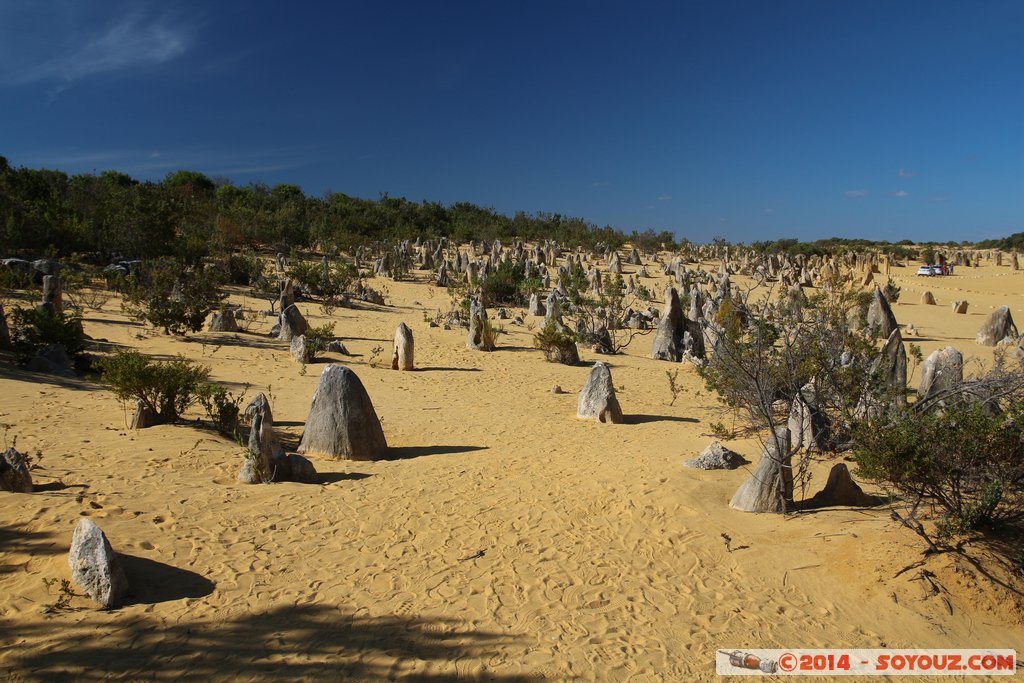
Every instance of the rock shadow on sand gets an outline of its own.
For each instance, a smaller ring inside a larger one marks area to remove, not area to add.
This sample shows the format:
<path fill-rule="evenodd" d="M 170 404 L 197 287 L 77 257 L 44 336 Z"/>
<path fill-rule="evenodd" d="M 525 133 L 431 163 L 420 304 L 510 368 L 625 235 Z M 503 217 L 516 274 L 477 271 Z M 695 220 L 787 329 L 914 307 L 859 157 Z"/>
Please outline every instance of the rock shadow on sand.
<path fill-rule="evenodd" d="M 264 349 L 277 350 L 288 349 L 288 344 L 254 332 L 243 332 L 210 332 L 179 338 L 182 342 L 207 346 L 215 346 L 257 349 Z"/>
<path fill-rule="evenodd" d="M 131 588 L 127 604 L 154 604 L 188 598 L 201 598 L 210 595 L 215 588 L 215 584 L 200 574 L 147 558 L 120 553 L 120 558 Z"/>
<path fill-rule="evenodd" d="M 47 647 L 12 647 L 5 657 L 4 668 L 18 672 L 22 681 L 72 680 L 68 672 L 88 672 L 74 680 L 125 679 L 151 679 L 155 672 L 168 680 L 211 681 L 228 679 L 242 672 L 258 680 L 402 680 L 435 681 L 488 680 L 512 683 L 543 680 L 543 676 L 491 673 L 489 663 L 499 651 L 521 650 L 529 644 L 522 635 L 479 630 L 454 619 L 391 615 L 377 616 L 355 615 L 339 606 L 307 604 L 271 608 L 228 619 L 214 617 L 187 619 L 174 623 L 139 614 L 109 633 L 99 631 L 91 620 L 64 624 L 55 632 L 52 622 L 42 621 L 19 625 L 19 637 L 48 640 Z M 478 672 L 468 670 L 471 662 L 479 662 Z"/>
<path fill-rule="evenodd" d="M 445 371 L 448 372 L 482 372 L 481 368 L 465 367 L 423 367 L 419 368 L 415 368 L 413 372 Z"/>
<path fill-rule="evenodd" d="M 65 377 L 57 375 L 32 371 L 11 365 L 6 362 L 0 362 L 0 380 L 7 380 L 30 383 L 40 385 L 51 385 L 65 389 L 80 391 L 99 391 L 104 388 L 100 383 L 81 377 Z"/>
<path fill-rule="evenodd" d="M 121 320 L 93 317 L 82 317 L 82 323 L 103 324 L 130 327 L 144 327 L 144 323 L 136 320 Z"/>
<path fill-rule="evenodd" d="M 665 415 L 637 414 L 628 414 L 624 416 L 624 424 L 642 424 L 661 421 L 670 422 L 698 423 L 701 421 L 695 418 L 677 416 Z"/>
<path fill-rule="evenodd" d="M 54 534 L 48 532 L 27 530 L 26 525 L 15 524 L 0 528 L 0 548 L 3 552 L 0 556 L 0 575 L 22 569 L 27 563 L 20 565 L 14 565 L 6 564 L 6 559 L 19 555 L 27 556 L 31 558 L 46 555 L 54 555 L 66 552 L 66 547 L 60 543 Z"/>
<path fill-rule="evenodd" d="M 436 455 L 466 453 L 475 451 L 488 450 L 487 446 L 462 446 L 438 445 L 436 446 L 421 446 L 389 447 L 385 453 L 380 457 L 374 459 L 379 460 L 401 460 L 426 456 Z"/>
<path fill-rule="evenodd" d="M 365 479 L 371 477 L 371 474 L 359 472 L 322 472 L 318 474 L 317 483 L 324 485 L 344 481 L 353 481 Z"/>
<path fill-rule="evenodd" d="M 494 350 L 497 352 L 503 351 L 520 353 L 527 352 L 538 352 L 538 348 L 530 346 L 508 345 L 500 345 Z"/>
<path fill-rule="evenodd" d="M 86 484 L 68 484 L 60 480 L 54 480 L 46 482 L 34 482 L 33 489 L 34 493 L 56 492 L 74 488 L 87 489 L 90 487 Z"/>

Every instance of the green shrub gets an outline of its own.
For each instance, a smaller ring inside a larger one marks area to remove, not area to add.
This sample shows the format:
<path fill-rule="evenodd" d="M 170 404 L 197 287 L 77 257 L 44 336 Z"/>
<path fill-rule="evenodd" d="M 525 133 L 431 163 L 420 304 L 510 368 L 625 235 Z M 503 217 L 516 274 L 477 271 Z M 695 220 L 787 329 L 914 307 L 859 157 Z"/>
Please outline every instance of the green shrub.
<path fill-rule="evenodd" d="M 732 434 L 728 428 L 721 421 L 717 421 L 709 423 L 709 430 L 711 435 L 723 440 L 731 438 Z"/>
<path fill-rule="evenodd" d="M 207 383 L 199 386 L 197 393 L 198 400 L 204 408 L 214 427 L 219 432 L 225 435 L 237 438 L 239 420 L 241 413 L 241 404 L 244 399 L 244 392 L 237 395 L 230 392 L 223 386 Z"/>
<path fill-rule="evenodd" d="M 201 330 L 207 316 L 226 296 L 220 292 L 221 274 L 214 268 L 201 266 L 191 269 L 172 259 L 161 259 L 151 263 L 142 272 L 128 276 L 125 286 L 123 308 L 135 317 L 163 330 L 167 334 L 181 335 Z"/>
<path fill-rule="evenodd" d="M 103 271 L 102 276 L 105 282 L 107 289 L 117 292 L 122 292 L 126 290 L 129 285 L 128 277 L 120 270 Z"/>
<path fill-rule="evenodd" d="M 322 297 L 339 295 L 347 290 L 355 278 L 354 269 L 346 262 L 342 260 L 337 260 L 332 263 L 328 262 L 326 268 L 323 262 L 309 261 L 296 261 L 288 270 L 287 274 L 302 286 L 302 290 Z"/>
<path fill-rule="evenodd" d="M 1020 519 L 1024 513 L 1024 402 L 1019 402 L 1007 413 L 993 414 L 991 407 L 979 402 L 967 402 L 946 407 L 942 412 L 924 413 L 908 411 L 893 419 L 877 419 L 861 423 L 853 432 L 855 458 L 859 475 L 908 496 L 935 504 L 942 512 L 937 527 L 940 536 L 949 536 L 996 526 L 1000 523 Z"/>
<path fill-rule="evenodd" d="M 567 330 L 561 329 L 552 321 L 548 321 L 534 336 L 534 344 L 536 348 L 540 349 L 544 352 L 546 360 L 569 365 L 573 365 L 579 362 L 578 353 L 576 347 L 576 335 Z"/>
<path fill-rule="evenodd" d="M 239 253 L 230 255 L 227 260 L 228 270 L 228 281 L 233 284 L 247 286 L 256 282 L 264 274 L 264 263 L 254 251 L 247 249 Z"/>
<path fill-rule="evenodd" d="M 524 305 L 529 294 L 527 281 L 525 277 L 525 263 L 502 262 L 481 282 L 481 294 L 484 305 L 490 307 L 508 305 Z"/>
<path fill-rule="evenodd" d="M 173 422 L 200 398 L 210 374 L 209 369 L 195 364 L 183 357 L 167 361 L 157 361 L 136 351 L 121 351 L 99 362 L 103 380 L 121 400 L 139 400 L 155 414 L 159 423 Z M 214 406 L 214 400 L 211 396 L 210 401 Z"/>
<path fill-rule="evenodd" d="M 854 316 L 861 327 L 867 327 L 867 315 L 873 299 L 873 292 L 867 291 L 865 292 L 859 292 L 854 295 L 851 308 L 851 315 Z"/>
<path fill-rule="evenodd" d="M 305 261 L 299 260 L 294 254 L 291 263 L 286 272 L 287 276 L 291 278 L 301 286 L 304 291 L 314 294 L 318 291 L 318 286 L 323 276 L 323 268 L 322 263 L 311 261 Z"/>
<path fill-rule="evenodd" d="M 467 324 L 470 318 L 472 295 L 468 286 L 463 283 L 457 285 L 448 287 L 447 290 L 451 298 L 448 312 L 445 318 L 450 322 L 456 322 L 459 324 Z"/>
<path fill-rule="evenodd" d="M 733 303 L 731 297 L 725 297 L 721 302 L 715 315 L 715 321 L 726 337 L 730 339 L 738 339 L 742 333 L 742 322 L 736 307 Z"/>
<path fill-rule="evenodd" d="M 0 266 L 0 290 L 21 290 L 33 288 L 32 276 L 28 271 L 13 267 Z"/>
<path fill-rule="evenodd" d="M 83 351 L 85 340 L 80 317 L 77 313 L 57 313 L 46 308 L 16 308 L 11 311 L 11 337 L 15 352 L 21 361 L 28 361 L 40 350 L 52 344 L 61 344 L 69 357 L 73 359 Z"/>
<path fill-rule="evenodd" d="M 328 345 L 334 338 L 335 323 L 330 323 L 317 327 L 311 327 L 305 332 L 306 349 L 310 359 L 314 359 L 326 350 Z"/>
<path fill-rule="evenodd" d="M 564 278 L 564 282 L 560 278 L 560 283 L 564 284 L 569 301 L 574 305 L 579 305 L 586 296 L 589 285 L 587 274 L 579 264 L 573 262 L 568 268 L 568 275 Z"/>
<path fill-rule="evenodd" d="M 312 294 L 320 298 L 321 306 L 326 314 L 330 314 L 341 302 L 343 296 L 349 289 L 356 277 L 355 269 L 344 260 L 337 260 L 326 265 L 322 262 L 300 261 L 296 257 L 293 261 L 293 265 L 288 271 L 288 275 L 300 284 L 304 293 Z"/>
<path fill-rule="evenodd" d="M 894 282 L 890 279 L 885 284 L 881 291 L 886 300 L 890 303 L 894 303 L 898 301 L 900 294 L 901 288 L 893 283 Z"/>

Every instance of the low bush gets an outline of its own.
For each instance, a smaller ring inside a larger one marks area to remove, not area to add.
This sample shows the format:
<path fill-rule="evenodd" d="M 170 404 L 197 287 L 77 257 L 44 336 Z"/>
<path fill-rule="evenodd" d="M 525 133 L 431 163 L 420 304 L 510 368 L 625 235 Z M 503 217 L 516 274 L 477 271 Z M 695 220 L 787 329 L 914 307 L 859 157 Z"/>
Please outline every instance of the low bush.
<path fill-rule="evenodd" d="M 19 360 L 26 361 L 32 358 L 40 350 L 52 344 L 61 344 L 70 359 L 74 359 L 84 349 L 85 339 L 80 316 L 75 313 L 57 313 L 46 308 L 27 307 L 12 309 L 10 329 L 12 344 Z"/>
<path fill-rule="evenodd" d="M 334 323 L 328 323 L 318 327 L 311 327 L 305 332 L 306 349 L 311 361 L 325 351 L 330 342 L 334 340 Z"/>
<path fill-rule="evenodd" d="M 31 274 L 27 269 L 0 265 L 0 290 L 21 290 L 33 288 L 33 282 Z"/>
<path fill-rule="evenodd" d="M 292 265 L 288 267 L 286 274 L 301 286 L 304 292 L 308 292 L 314 294 L 318 292 L 320 284 L 323 278 L 324 269 L 322 263 L 310 261 L 303 261 L 293 257 Z"/>
<path fill-rule="evenodd" d="M 208 383 L 199 386 L 197 393 L 198 400 L 205 410 L 214 428 L 219 432 L 227 436 L 238 438 L 238 428 L 241 411 L 241 405 L 244 399 L 244 390 L 241 394 L 235 395 L 222 386 Z"/>
<path fill-rule="evenodd" d="M 126 279 L 123 297 L 125 310 L 135 317 L 163 330 L 167 334 L 181 335 L 201 330 L 208 314 L 226 297 L 220 290 L 222 275 L 215 268 L 199 266 L 191 269 L 174 259 L 161 259 L 151 263 L 138 274 L 129 275 Z"/>
<path fill-rule="evenodd" d="M 941 512 L 936 528 L 939 538 L 946 538 L 971 531 L 989 529 L 1024 517 L 1024 401 L 1019 401 L 1006 412 L 996 411 L 988 403 L 970 401 L 948 406 L 941 412 L 923 413 L 908 410 L 895 418 L 871 420 L 860 424 L 853 432 L 855 457 L 859 475 L 912 499 L 936 505 Z"/>
<path fill-rule="evenodd" d="M 514 263 L 510 260 L 501 263 L 484 278 L 480 286 L 481 290 L 481 296 L 485 306 L 525 305 L 530 293 L 539 289 L 541 284 L 539 278 L 525 279 L 525 263 Z"/>
<path fill-rule="evenodd" d="M 244 286 L 253 285 L 264 273 L 264 263 L 254 251 L 247 249 L 239 253 L 230 255 L 227 260 L 228 274 L 228 281 L 233 284 Z"/>
<path fill-rule="evenodd" d="M 103 380 L 121 400 L 140 400 L 156 417 L 158 423 L 167 423 L 175 421 L 191 406 L 200 400 L 210 375 L 209 369 L 198 365 L 182 357 L 167 361 L 157 361 L 136 351 L 121 351 L 99 362 Z M 214 406 L 212 395 L 209 399 Z"/>
<path fill-rule="evenodd" d="M 344 294 L 349 290 L 356 278 L 357 273 L 353 267 L 346 262 L 339 259 L 331 263 L 307 261 L 301 261 L 293 258 L 294 265 L 288 270 L 288 275 L 301 285 L 302 291 L 319 297 L 323 311 L 328 315 L 342 302 Z"/>
<path fill-rule="evenodd" d="M 567 330 L 561 329 L 553 321 L 549 321 L 534 334 L 534 347 L 543 350 L 547 362 L 555 362 L 568 365 L 575 365 L 580 361 L 576 347 L 576 336 Z"/>

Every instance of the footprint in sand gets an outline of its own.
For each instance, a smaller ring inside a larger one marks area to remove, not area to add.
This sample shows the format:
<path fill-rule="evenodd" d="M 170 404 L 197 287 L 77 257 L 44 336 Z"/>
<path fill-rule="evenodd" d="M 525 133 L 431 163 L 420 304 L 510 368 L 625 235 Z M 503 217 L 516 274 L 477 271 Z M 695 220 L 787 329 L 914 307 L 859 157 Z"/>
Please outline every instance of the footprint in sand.
<path fill-rule="evenodd" d="M 566 603 L 584 611 L 602 613 L 615 610 L 624 605 L 626 601 L 625 596 L 607 586 L 597 588 L 584 585 L 574 585 L 566 589 L 565 593 Z"/>
<path fill-rule="evenodd" d="M 392 610 L 394 615 L 403 616 L 413 612 L 413 596 L 410 594 L 400 594 L 395 597 L 400 600 L 396 607 Z"/>

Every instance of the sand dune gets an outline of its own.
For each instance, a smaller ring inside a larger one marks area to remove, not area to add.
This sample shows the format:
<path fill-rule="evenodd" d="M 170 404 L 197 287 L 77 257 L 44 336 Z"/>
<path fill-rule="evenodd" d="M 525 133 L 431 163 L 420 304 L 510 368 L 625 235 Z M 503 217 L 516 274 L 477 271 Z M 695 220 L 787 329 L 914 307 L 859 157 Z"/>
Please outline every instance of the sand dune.
<path fill-rule="evenodd" d="M 323 314 L 315 304 L 299 304 L 313 325 L 332 320 L 353 357 L 326 356 L 355 370 L 373 400 L 391 448 L 387 461 L 351 462 L 313 459 L 324 483 L 245 486 L 235 480 L 243 455 L 238 445 L 211 432 L 180 425 L 127 430 L 130 414 L 112 394 L 96 384 L 0 368 L 0 419 L 21 451 L 41 451 L 34 474 L 40 493 L 0 496 L 0 670 L 10 680 L 90 680 L 112 675 L 136 680 L 466 678 L 497 680 L 714 680 L 714 650 L 724 647 L 1019 647 L 1024 640 L 1021 596 L 963 560 L 937 556 L 927 564 L 950 593 L 941 600 L 901 568 L 921 556 L 917 537 L 891 522 L 886 510 L 827 509 L 789 517 L 737 513 L 726 504 L 748 470 L 703 472 L 680 466 L 710 442 L 709 422 L 724 418 L 692 368 L 649 359 L 652 336 L 641 337 L 609 363 L 627 424 L 604 425 L 575 419 L 576 395 L 590 368 L 548 364 L 532 345 L 532 332 L 508 322 L 494 354 L 465 350 L 465 331 L 427 327 L 422 314 L 448 308 L 448 294 L 427 284 L 387 282 L 391 305 Z M 158 356 L 181 354 L 209 365 L 219 383 L 271 395 L 276 425 L 289 447 L 296 446 L 322 364 L 299 367 L 284 344 L 266 338 L 273 318 L 260 318 L 246 334 L 201 333 L 182 341 L 127 322 L 114 301 L 84 320 L 87 334 Z M 944 278 L 916 278 L 912 267 L 892 269 L 903 294 L 893 310 L 900 323 L 916 325 L 924 354 L 951 343 L 979 363 L 991 362 L 993 350 L 974 343 L 975 331 L 994 308 L 1005 304 L 1024 322 L 1024 274 L 988 265 Z M 112 612 L 97 611 L 85 597 L 73 600 L 73 610 L 43 614 L 40 607 L 53 600 L 42 579 L 68 577 L 67 552 L 73 527 L 85 515 L 97 522 L 122 554 L 135 591 L 132 604 Z M 400 321 L 414 329 L 417 372 L 390 371 L 390 342 Z M 665 372 L 677 368 L 684 390 L 672 407 Z M 759 458 L 756 439 L 728 443 L 751 462 Z M 834 459 L 814 465 L 814 483 L 821 486 Z M 969 314 L 953 315 L 949 304 L 967 298 Z M 232 300 L 259 309 L 266 304 L 234 293 Z M 938 306 L 919 305 L 924 289 L 934 292 Z M 599 358 L 581 347 L 584 363 Z M 554 383 L 571 393 L 551 394 Z"/>

